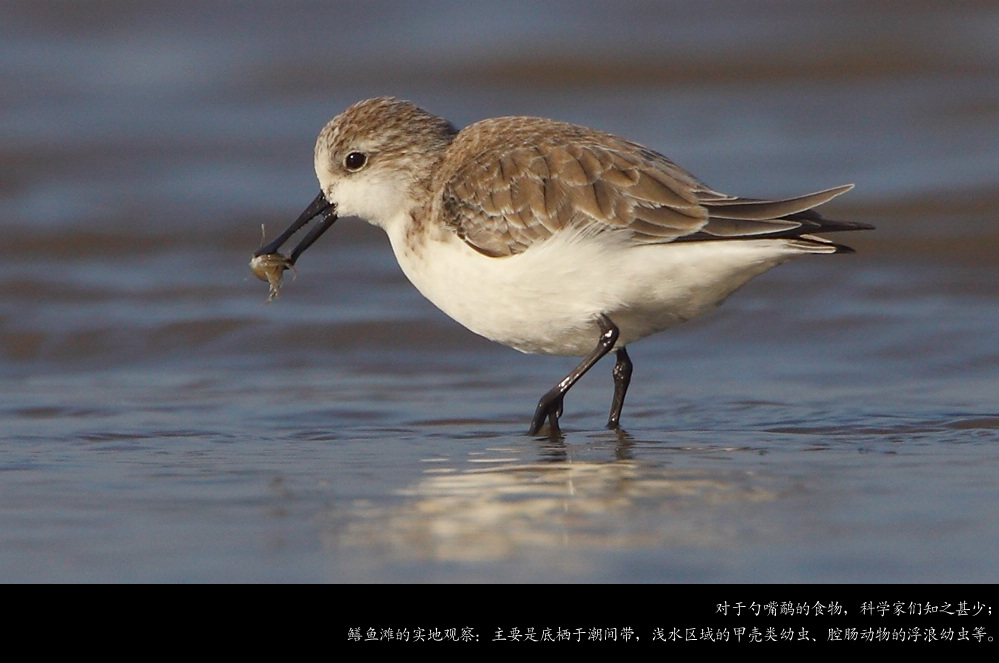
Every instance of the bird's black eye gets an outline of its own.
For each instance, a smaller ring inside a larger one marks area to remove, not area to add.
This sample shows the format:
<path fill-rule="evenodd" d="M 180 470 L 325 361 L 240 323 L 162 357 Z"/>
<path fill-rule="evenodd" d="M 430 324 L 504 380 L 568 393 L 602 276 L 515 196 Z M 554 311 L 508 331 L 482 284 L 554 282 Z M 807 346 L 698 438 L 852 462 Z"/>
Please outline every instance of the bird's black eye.
<path fill-rule="evenodd" d="M 367 157 L 363 152 L 349 152 L 344 159 L 344 167 L 350 171 L 355 172 L 364 167 L 367 161 Z"/>

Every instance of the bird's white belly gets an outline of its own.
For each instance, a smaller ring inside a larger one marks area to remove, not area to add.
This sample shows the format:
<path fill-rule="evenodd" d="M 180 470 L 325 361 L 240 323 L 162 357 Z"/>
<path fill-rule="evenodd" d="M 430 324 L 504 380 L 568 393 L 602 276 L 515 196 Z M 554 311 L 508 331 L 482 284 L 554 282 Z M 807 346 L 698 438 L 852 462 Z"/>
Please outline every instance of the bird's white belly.
<path fill-rule="evenodd" d="M 749 279 L 800 253 L 778 240 L 669 244 L 636 246 L 602 236 L 579 238 L 564 232 L 515 256 L 494 258 L 480 254 L 459 239 L 449 235 L 414 245 L 406 243 L 404 235 L 388 232 L 395 254 L 405 274 L 421 293 L 453 319 L 479 335 L 527 353 L 583 356 L 595 348 L 600 333 L 595 317 L 604 312 L 620 329 L 619 347 L 709 311 Z"/>

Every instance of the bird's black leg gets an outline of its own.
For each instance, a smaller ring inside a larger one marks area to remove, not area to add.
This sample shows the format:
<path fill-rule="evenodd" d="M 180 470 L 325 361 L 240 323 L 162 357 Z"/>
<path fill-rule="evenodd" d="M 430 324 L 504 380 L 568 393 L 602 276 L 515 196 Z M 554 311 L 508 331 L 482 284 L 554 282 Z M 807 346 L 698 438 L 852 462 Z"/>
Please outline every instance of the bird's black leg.
<path fill-rule="evenodd" d="M 596 347 L 580 364 L 540 399 L 529 431 L 529 435 L 535 435 L 540 431 L 546 419 L 549 421 L 550 435 L 555 436 L 559 431 L 558 420 L 562 413 L 564 396 L 573 385 L 596 363 L 613 349 L 619 335 L 619 329 L 606 315 L 602 314 L 596 319 L 601 329 L 601 334 Z"/>
<path fill-rule="evenodd" d="M 633 366 L 625 348 L 621 347 L 616 352 L 617 360 L 613 370 L 613 377 L 615 386 L 611 409 L 607 427 L 611 429 L 619 428 L 622 409 L 631 378 Z"/>

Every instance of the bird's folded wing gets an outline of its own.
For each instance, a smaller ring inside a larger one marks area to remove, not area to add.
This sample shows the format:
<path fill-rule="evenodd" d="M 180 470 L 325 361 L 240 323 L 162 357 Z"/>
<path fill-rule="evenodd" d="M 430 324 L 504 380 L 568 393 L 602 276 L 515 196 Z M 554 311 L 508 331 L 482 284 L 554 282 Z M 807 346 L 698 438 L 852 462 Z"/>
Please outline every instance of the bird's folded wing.
<path fill-rule="evenodd" d="M 697 239 L 753 237 L 777 234 L 783 236 L 822 231 L 822 217 L 808 210 L 850 189 L 850 185 L 785 200 L 758 200 L 733 197 L 714 191 L 660 154 L 633 143 L 602 134 L 587 142 L 585 134 L 534 144 L 525 144 L 512 148 L 486 147 L 446 179 L 441 188 L 440 209 L 443 219 L 465 242 L 484 254 L 497 257 L 515 255 L 562 229 L 571 228 L 583 233 L 613 231 L 626 232 L 635 244 L 658 243 Z"/>

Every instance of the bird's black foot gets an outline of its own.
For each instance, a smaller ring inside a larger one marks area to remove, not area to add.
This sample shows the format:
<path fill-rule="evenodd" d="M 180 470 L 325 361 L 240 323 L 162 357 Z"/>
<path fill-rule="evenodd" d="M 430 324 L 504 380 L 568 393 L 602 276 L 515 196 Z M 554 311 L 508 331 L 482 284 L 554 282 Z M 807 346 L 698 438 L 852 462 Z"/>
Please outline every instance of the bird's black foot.
<path fill-rule="evenodd" d="M 559 420 L 563 411 L 563 406 L 564 394 L 557 389 L 553 389 L 540 399 L 535 412 L 528 434 L 531 435 L 537 435 L 543 428 L 547 420 L 549 428 L 549 435 L 554 437 L 560 435 Z"/>
<path fill-rule="evenodd" d="M 615 430 L 620 428 L 621 413 L 633 370 L 633 365 L 625 348 L 621 347 L 616 351 L 617 359 L 613 372 L 614 383 L 615 387 L 611 410 L 606 428 Z"/>
<path fill-rule="evenodd" d="M 595 348 L 580 364 L 540 399 L 528 435 L 537 435 L 547 421 L 549 425 L 549 434 L 553 437 L 559 436 L 558 420 L 562 413 L 564 396 L 573 385 L 600 359 L 613 349 L 619 335 L 618 327 L 605 315 L 601 314 L 595 319 L 601 333 Z M 627 361 L 627 354 L 618 353 L 618 363 L 628 363 L 628 378 L 630 378 L 630 361 Z M 615 376 L 616 392 L 620 392 L 620 402 L 623 403 L 624 394 L 617 376 Z M 616 418 L 620 417 L 620 406 L 618 405 Z M 612 419 L 616 415 L 612 412 Z"/>

